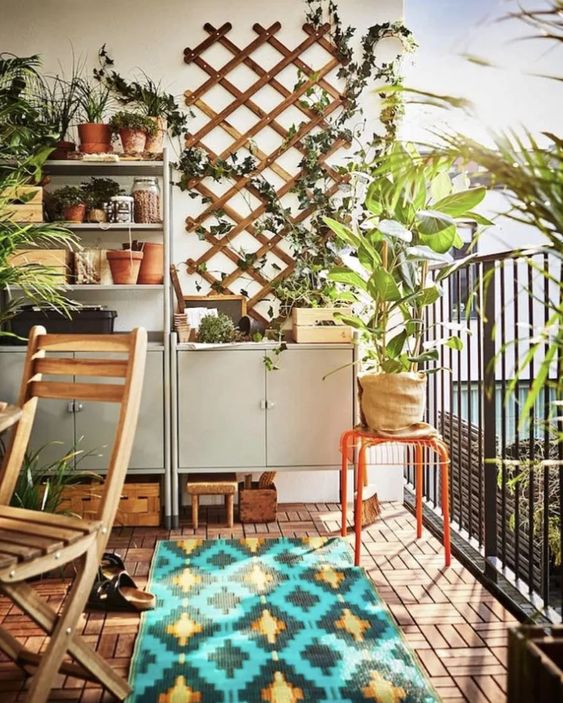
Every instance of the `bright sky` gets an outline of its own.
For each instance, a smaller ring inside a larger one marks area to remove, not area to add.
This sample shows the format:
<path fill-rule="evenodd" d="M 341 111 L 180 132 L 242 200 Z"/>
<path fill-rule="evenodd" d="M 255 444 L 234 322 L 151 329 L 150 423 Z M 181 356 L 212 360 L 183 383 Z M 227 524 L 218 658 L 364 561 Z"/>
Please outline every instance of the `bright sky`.
<path fill-rule="evenodd" d="M 474 103 L 477 120 L 470 120 L 458 114 L 443 114 L 422 106 L 410 106 L 405 120 L 403 136 L 407 139 L 424 139 L 428 129 L 444 126 L 461 130 L 484 140 L 487 128 L 497 129 L 523 125 L 535 132 L 548 131 L 560 132 L 563 109 L 563 83 L 525 75 L 531 73 L 563 74 L 562 49 L 550 40 L 516 40 L 532 30 L 519 20 L 497 21 L 518 8 L 516 0 L 405 0 L 405 20 L 419 44 L 419 50 L 405 61 L 405 84 L 429 91 L 468 98 Z M 498 69 L 478 66 L 463 58 L 463 54 L 478 56 L 500 66 Z M 525 6 L 537 9 L 546 5 L 546 0 L 521 0 Z"/>

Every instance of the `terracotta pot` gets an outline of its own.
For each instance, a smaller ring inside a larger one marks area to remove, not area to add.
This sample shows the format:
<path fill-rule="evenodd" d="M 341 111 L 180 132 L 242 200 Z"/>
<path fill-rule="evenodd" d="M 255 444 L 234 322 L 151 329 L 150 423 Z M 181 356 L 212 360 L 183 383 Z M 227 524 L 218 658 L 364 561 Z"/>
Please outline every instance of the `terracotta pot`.
<path fill-rule="evenodd" d="M 126 129 L 120 129 L 119 131 L 124 153 L 130 155 L 137 154 L 141 154 L 145 149 L 146 142 L 147 138 L 146 133 L 140 130 Z"/>
<path fill-rule="evenodd" d="M 113 283 L 117 285 L 132 284 L 136 284 L 142 259 L 143 259 L 143 252 L 128 250 L 110 250 L 106 253 L 112 275 Z"/>
<path fill-rule="evenodd" d="M 156 122 L 158 130 L 154 136 L 147 136 L 145 150 L 152 154 L 162 154 L 164 146 L 164 140 L 167 130 L 167 120 L 163 117 L 149 117 L 152 121 Z"/>
<path fill-rule="evenodd" d="M 63 219 L 64 221 L 81 223 L 84 222 L 86 211 L 86 205 L 82 203 L 81 204 L 73 205 L 63 208 Z"/>
<path fill-rule="evenodd" d="M 373 431 L 400 431 L 422 422 L 424 416 L 426 397 L 426 375 L 421 372 L 404 372 L 395 374 L 379 373 L 366 373 L 358 376 L 360 402 L 363 423 Z"/>
<path fill-rule="evenodd" d="M 78 125 L 78 131 L 80 139 L 80 151 L 83 153 L 106 153 L 112 151 L 111 140 L 111 130 L 109 125 L 97 123 L 85 123 Z"/>
<path fill-rule="evenodd" d="M 141 264 L 138 280 L 138 284 L 152 284 L 150 285 L 162 284 L 164 279 L 163 271 L 164 261 L 164 249 L 162 243 L 158 243 L 144 242 L 142 250 L 144 255 Z"/>
<path fill-rule="evenodd" d="M 64 160 L 68 159 L 70 152 L 74 152 L 76 148 L 75 143 L 69 141 L 59 140 L 56 144 L 56 148 L 51 153 L 48 158 L 51 160 Z"/>

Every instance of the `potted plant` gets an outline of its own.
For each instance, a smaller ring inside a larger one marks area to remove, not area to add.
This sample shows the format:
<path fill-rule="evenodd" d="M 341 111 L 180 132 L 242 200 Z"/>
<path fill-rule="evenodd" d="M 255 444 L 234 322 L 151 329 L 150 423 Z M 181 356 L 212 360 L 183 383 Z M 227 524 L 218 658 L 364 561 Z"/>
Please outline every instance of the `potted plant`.
<path fill-rule="evenodd" d="M 107 258 L 110 267 L 113 283 L 117 285 L 133 285 L 137 283 L 140 268 L 143 257 L 143 252 L 132 248 L 125 248 L 120 250 L 119 249 L 107 251 Z"/>
<path fill-rule="evenodd" d="M 50 126 L 55 138 L 55 148 L 50 155 L 49 159 L 67 159 L 70 153 L 75 151 L 75 143 L 68 138 L 70 128 L 79 106 L 78 90 L 81 81 L 73 68 L 73 74 L 68 81 L 59 76 L 49 77 L 42 81 L 40 86 L 39 105 L 43 121 Z"/>
<path fill-rule="evenodd" d="M 85 192 L 81 187 L 68 185 L 61 188 L 48 195 L 48 209 L 53 219 L 60 219 L 67 222 L 82 223 L 85 218 L 87 198 Z"/>
<path fill-rule="evenodd" d="M 82 79 L 78 85 L 78 97 L 80 109 L 80 116 L 83 121 L 79 123 L 77 128 L 80 140 L 80 152 L 85 153 L 106 153 L 112 150 L 112 134 L 110 126 L 104 122 L 110 101 L 110 93 L 108 89 L 98 84 L 94 85 Z"/>
<path fill-rule="evenodd" d="M 461 340 L 447 329 L 444 336 L 436 329 L 432 344 L 423 344 L 425 329 L 425 308 L 435 302 L 442 294 L 440 282 L 454 270 L 450 251 L 463 245 L 458 229 L 461 223 L 485 221 L 472 211 L 485 197 L 485 187 L 468 189 L 466 184 L 460 188 L 458 179 L 455 184 L 449 176 L 453 160 L 427 159 L 412 146 L 397 144 L 390 152 L 371 165 L 361 177 L 369 180 L 368 192 L 352 210 L 350 221 L 345 223 L 325 218 L 326 223 L 340 240 L 342 264 L 333 268 L 329 275 L 331 280 L 342 284 L 354 294 L 357 308 L 364 307 L 364 314 L 341 315 L 343 321 L 357 329 L 365 346 L 364 364 L 365 372 L 359 376 L 361 406 L 366 424 L 373 430 L 402 430 L 422 420 L 425 407 L 426 375 L 423 371 L 425 364 L 438 360 L 438 349 L 442 344 L 460 350 Z M 435 281 L 429 280 L 429 263 L 442 266 Z"/>
<path fill-rule="evenodd" d="M 216 315 L 206 315 L 201 319 L 197 335 L 198 342 L 203 343 L 230 343 L 235 339 L 236 333 L 233 321 L 230 317 L 223 313 L 219 313 Z"/>
<path fill-rule="evenodd" d="M 180 108 L 173 95 L 165 92 L 162 88 L 161 84 L 154 81 L 143 72 L 140 80 L 128 81 L 113 69 L 114 61 L 109 55 L 104 44 L 99 51 L 100 68 L 94 71 L 95 78 L 105 85 L 122 105 L 136 105 L 141 112 L 157 124 L 157 132 L 148 136 L 145 150 L 152 154 L 162 154 L 164 137 L 168 130 L 172 136 L 181 136 L 185 130 L 187 122 L 187 115 Z"/>
<path fill-rule="evenodd" d="M 156 123 L 144 115 L 134 112 L 120 111 L 113 115 L 110 121 L 110 125 L 113 132 L 119 134 L 125 155 L 137 155 L 142 153 L 145 149 L 147 138 L 153 136 L 157 133 L 157 127 Z"/>
<path fill-rule="evenodd" d="M 112 197 L 123 194 L 124 191 L 117 182 L 110 178 L 99 178 L 93 177 L 80 185 L 88 208 L 87 215 L 88 222 L 107 222 L 107 217 L 105 207 L 111 200 Z"/>

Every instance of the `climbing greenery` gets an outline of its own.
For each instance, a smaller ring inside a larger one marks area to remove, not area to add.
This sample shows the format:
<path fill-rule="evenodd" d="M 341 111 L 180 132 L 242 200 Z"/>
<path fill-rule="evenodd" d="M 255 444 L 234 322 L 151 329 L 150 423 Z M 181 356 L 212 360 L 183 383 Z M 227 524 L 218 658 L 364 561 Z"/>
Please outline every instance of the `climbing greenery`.
<path fill-rule="evenodd" d="M 226 158 L 215 158 L 201 148 L 191 147 L 184 150 L 176 165 L 180 173 L 179 186 L 193 198 L 200 198 L 203 206 L 212 200 L 197 190 L 197 183 L 206 177 L 219 182 L 225 179 L 244 180 L 246 189 L 263 203 L 264 213 L 253 223 L 257 234 L 263 234 L 273 243 L 282 239 L 289 244 L 296 265 L 288 276 L 275 261 L 269 264 L 273 270 L 272 293 L 280 302 L 279 319 L 287 317 L 294 306 L 316 306 L 345 302 L 347 298 L 326 274 L 338 261 L 334 232 L 325 225 L 325 218 L 344 220 L 351 201 L 343 191 L 353 162 L 384 153 L 395 140 L 398 120 L 402 112 L 400 91 L 383 92 L 384 87 L 400 85 L 399 62 L 402 52 L 414 50 L 416 46 L 411 32 L 401 21 L 372 25 L 361 38 L 359 53 L 352 48 L 357 29 L 343 25 L 336 2 L 332 0 L 306 0 L 306 23 L 316 29 L 327 28 L 341 64 L 338 73 L 342 86 L 340 96 L 334 97 L 321 75 L 298 72 L 294 91 L 301 91 L 299 105 L 306 118 L 323 116 L 318 129 L 305 130 L 306 121 L 290 126 L 283 147 L 295 147 L 302 155 L 298 166 L 300 174 L 288 197 L 280 198 L 276 189 L 258 170 L 259 160 L 252 142 Z M 369 86 L 378 87 L 382 106 L 380 115 L 381 129 L 366 140 L 361 97 Z M 228 235 L 235 225 L 221 212 L 214 212 L 217 223 L 206 229 L 202 224 L 194 230 L 202 241 L 211 233 L 215 238 Z M 397 54 L 391 62 L 378 62 L 377 45 L 384 39 L 398 40 Z M 268 263 L 267 256 L 253 256 L 242 252 L 241 271 L 261 271 Z M 347 166 L 329 166 L 330 156 L 343 146 L 355 146 Z M 276 315 L 272 304 L 267 313 L 272 318 Z M 226 293 L 220 282 L 212 288 Z"/>

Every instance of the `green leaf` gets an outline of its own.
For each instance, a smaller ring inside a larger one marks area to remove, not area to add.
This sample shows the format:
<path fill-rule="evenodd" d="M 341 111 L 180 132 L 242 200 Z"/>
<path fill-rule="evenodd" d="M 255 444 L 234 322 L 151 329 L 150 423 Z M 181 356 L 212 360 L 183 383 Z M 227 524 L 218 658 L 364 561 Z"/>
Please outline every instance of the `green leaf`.
<path fill-rule="evenodd" d="M 416 298 L 415 301 L 421 306 L 426 306 L 434 304 L 441 296 L 441 292 L 439 286 L 430 286 L 430 287 L 423 289 Z"/>
<path fill-rule="evenodd" d="M 454 245 L 458 236 L 455 225 L 450 225 L 450 226 L 434 234 L 420 234 L 420 239 L 435 252 L 442 254 L 447 253 Z M 462 241 L 460 245 L 464 245 Z"/>
<path fill-rule="evenodd" d="M 434 201 L 438 201 L 450 195 L 452 188 L 452 182 L 447 172 L 442 172 L 432 179 L 430 186 L 430 190 L 431 196 Z"/>
<path fill-rule="evenodd" d="M 481 203 L 485 196 L 486 192 L 485 186 L 457 192 L 445 197 L 432 205 L 433 209 L 454 217 L 460 217 Z"/>
<path fill-rule="evenodd" d="M 331 281 L 342 283 L 367 292 L 368 288 L 367 284 L 358 273 L 346 267 L 340 266 L 342 267 L 335 267 L 329 272 L 328 277 Z"/>
<path fill-rule="evenodd" d="M 445 342 L 445 346 L 457 351 L 461 351 L 463 348 L 463 341 L 458 337 L 453 336 L 448 338 Z"/>
<path fill-rule="evenodd" d="M 473 221 L 480 225 L 487 226 L 494 226 L 495 223 L 483 216 L 478 213 L 472 211 L 468 211 L 464 214 L 464 218 L 469 219 L 467 220 Z"/>
<path fill-rule="evenodd" d="M 406 332 L 403 330 L 396 335 L 388 342 L 386 346 L 386 350 L 388 354 L 391 358 L 395 359 L 401 355 L 407 336 Z"/>
<path fill-rule="evenodd" d="M 324 222 L 338 237 L 346 243 L 356 248 L 358 244 L 358 239 L 348 227 L 337 221 L 327 217 L 322 217 Z"/>
<path fill-rule="evenodd" d="M 427 246 L 416 246 L 414 247 L 410 247 L 406 249 L 407 259 L 413 261 L 419 260 L 428 261 L 433 261 L 441 263 L 451 263 L 453 259 L 451 255 L 443 254 L 439 254 Z"/>
<path fill-rule="evenodd" d="M 417 214 L 417 218 L 419 221 L 419 231 L 423 234 L 428 235 L 440 232 L 450 227 L 455 226 L 455 222 L 452 217 L 444 213 L 434 210 L 420 210 Z"/>
<path fill-rule="evenodd" d="M 375 271 L 368 282 L 368 290 L 372 295 L 374 297 L 384 301 L 396 301 L 401 299 L 401 294 L 396 282 L 392 275 L 384 269 L 380 268 Z"/>
<path fill-rule="evenodd" d="M 378 226 L 378 230 L 385 235 L 396 238 L 405 242 L 412 242 L 412 233 L 400 223 L 395 220 L 382 220 Z"/>

